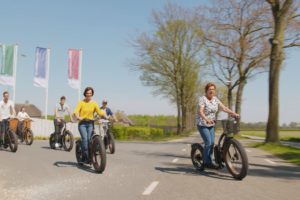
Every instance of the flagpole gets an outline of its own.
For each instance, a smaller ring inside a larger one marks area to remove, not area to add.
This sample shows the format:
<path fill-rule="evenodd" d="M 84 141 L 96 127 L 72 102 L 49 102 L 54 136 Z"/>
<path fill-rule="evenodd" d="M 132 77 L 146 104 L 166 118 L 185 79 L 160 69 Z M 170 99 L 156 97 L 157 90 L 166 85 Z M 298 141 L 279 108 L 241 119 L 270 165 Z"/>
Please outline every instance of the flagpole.
<path fill-rule="evenodd" d="M 48 85 L 49 79 L 49 75 L 50 59 L 50 48 L 47 48 L 47 76 L 46 74 L 47 81 L 46 79 L 47 83 L 47 87 L 45 88 L 46 92 L 46 96 L 45 111 L 45 118 L 47 121 L 48 111 L 48 91 L 49 83 Z"/>
<path fill-rule="evenodd" d="M 81 80 L 82 66 L 82 49 L 80 49 L 79 54 L 79 60 L 80 58 L 79 67 L 79 76 L 78 77 L 79 81 L 78 96 L 78 101 L 80 101 L 81 97 Z"/>
<path fill-rule="evenodd" d="M 16 97 L 16 79 L 17 65 L 18 49 L 18 45 L 17 43 L 14 47 L 14 53 L 13 68 L 13 76 L 14 80 L 13 91 L 13 101 L 15 105 L 16 101 L 15 103 Z"/>

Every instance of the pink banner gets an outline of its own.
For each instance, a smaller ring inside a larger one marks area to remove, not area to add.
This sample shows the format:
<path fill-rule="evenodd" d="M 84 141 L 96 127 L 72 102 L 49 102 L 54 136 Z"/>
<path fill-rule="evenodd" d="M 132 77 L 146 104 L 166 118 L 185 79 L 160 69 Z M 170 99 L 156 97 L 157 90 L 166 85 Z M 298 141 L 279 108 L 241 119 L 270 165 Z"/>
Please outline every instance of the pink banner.
<path fill-rule="evenodd" d="M 68 52 L 68 82 L 71 88 L 78 89 L 80 88 L 79 76 L 80 58 L 80 50 L 73 49 L 69 49 Z"/>

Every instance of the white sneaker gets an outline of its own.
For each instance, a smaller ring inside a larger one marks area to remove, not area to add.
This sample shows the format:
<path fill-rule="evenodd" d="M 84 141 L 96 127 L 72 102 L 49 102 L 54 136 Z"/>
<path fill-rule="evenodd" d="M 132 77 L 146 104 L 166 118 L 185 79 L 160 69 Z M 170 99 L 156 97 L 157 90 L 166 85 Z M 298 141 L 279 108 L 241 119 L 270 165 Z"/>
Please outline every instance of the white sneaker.
<path fill-rule="evenodd" d="M 56 148 L 60 147 L 59 143 L 55 143 L 55 148 Z"/>

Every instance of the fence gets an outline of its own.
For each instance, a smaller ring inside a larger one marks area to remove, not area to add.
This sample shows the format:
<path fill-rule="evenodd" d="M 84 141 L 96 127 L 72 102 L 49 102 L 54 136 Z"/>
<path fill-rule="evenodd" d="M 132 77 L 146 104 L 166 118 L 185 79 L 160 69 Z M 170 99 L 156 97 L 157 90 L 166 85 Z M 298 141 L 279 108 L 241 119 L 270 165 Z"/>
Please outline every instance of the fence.
<path fill-rule="evenodd" d="M 54 131 L 54 124 L 52 120 L 47 120 L 43 119 L 33 118 L 33 122 L 31 124 L 31 128 L 35 136 L 49 137 L 51 133 L 55 132 Z M 80 135 L 78 129 L 78 124 L 76 123 L 67 123 L 67 129 L 72 133 L 74 137 L 79 137 Z"/>

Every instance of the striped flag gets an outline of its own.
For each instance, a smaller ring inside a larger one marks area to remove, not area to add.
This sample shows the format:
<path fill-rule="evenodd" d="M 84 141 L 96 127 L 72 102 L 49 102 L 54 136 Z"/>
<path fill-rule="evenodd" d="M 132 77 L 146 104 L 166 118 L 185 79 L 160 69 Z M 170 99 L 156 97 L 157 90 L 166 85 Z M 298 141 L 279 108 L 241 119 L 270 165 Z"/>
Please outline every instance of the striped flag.
<path fill-rule="evenodd" d="M 16 62 L 15 59 L 16 61 L 15 45 L 1 45 L 1 61 L 2 61 L 0 65 L 0 84 L 14 86 L 14 66 Z"/>
<path fill-rule="evenodd" d="M 49 65 L 50 53 L 50 49 L 37 47 L 36 50 L 36 59 L 35 63 L 34 82 L 34 86 L 38 87 L 47 88 L 48 86 L 48 75 Z"/>
<path fill-rule="evenodd" d="M 69 49 L 68 52 L 68 83 L 71 88 L 80 90 L 80 76 L 81 54 L 81 50 L 71 49 Z"/>

